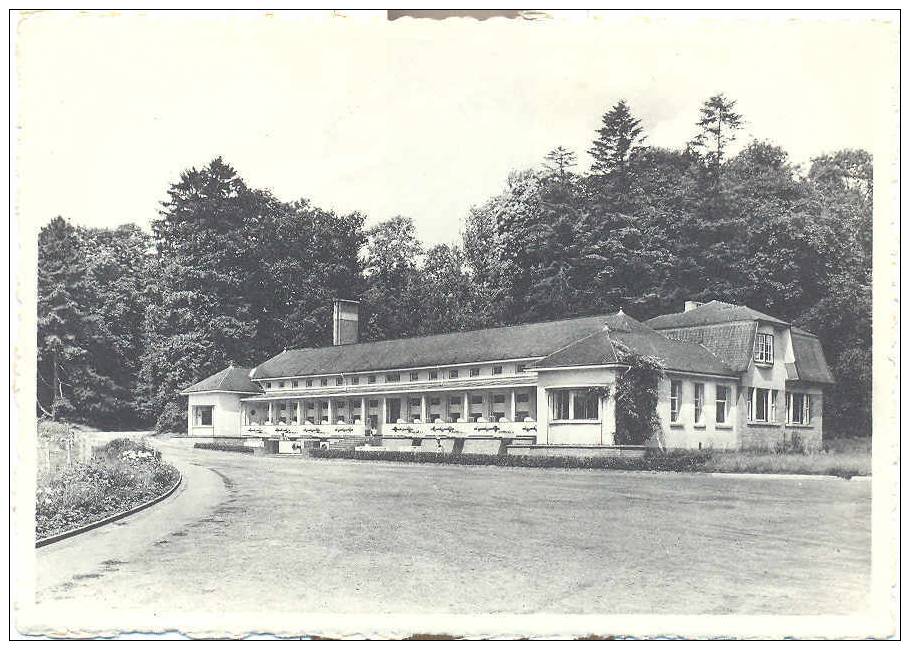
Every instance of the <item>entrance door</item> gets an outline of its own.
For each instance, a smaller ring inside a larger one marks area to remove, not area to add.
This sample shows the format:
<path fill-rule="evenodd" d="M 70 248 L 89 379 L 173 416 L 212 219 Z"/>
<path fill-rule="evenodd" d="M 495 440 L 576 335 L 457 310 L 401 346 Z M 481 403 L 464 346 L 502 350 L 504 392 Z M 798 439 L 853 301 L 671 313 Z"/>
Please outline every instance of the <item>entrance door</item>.
<path fill-rule="evenodd" d="M 386 401 L 387 409 L 386 423 L 396 423 L 399 418 L 401 418 L 401 400 L 398 398 L 391 398 Z"/>

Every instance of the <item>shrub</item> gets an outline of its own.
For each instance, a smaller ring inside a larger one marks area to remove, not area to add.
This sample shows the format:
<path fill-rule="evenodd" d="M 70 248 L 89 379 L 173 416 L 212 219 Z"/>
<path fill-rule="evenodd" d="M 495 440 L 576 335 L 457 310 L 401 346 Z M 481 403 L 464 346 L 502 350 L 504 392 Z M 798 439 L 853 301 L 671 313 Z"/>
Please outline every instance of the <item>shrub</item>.
<path fill-rule="evenodd" d="M 773 448 L 774 453 L 779 454 L 803 454 L 808 453 L 804 442 L 798 433 L 793 433 L 791 437 L 780 440 L 776 442 Z"/>
<path fill-rule="evenodd" d="M 246 446 L 221 442 L 198 442 L 193 445 L 195 448 L 212 450 L 250 454 L 254 453 L 254 448 Z"/>
<path fill-rule="evenodd" d="M 351 449 L 315 448 L 308 451 L 311 457 L 323 459 L 344 459 L 464 465 L 490 465 L 510 467 L 589 469 L 613 469 L 663 471 L 697 471 L 712 457 L 709 451 L 675 451 L 667 452 L 647 450 L 643 455 L 579 456 L 528 455 L 500 455 L 428 452 L 375 451 L 364 452 Z"/>
<path fill-rule="evenodd" d="M 36 497 L 36 532 L 39 539 L 85 525 L 125 510 L 132 509 L 161 495 L 177 482 L 180 473 L 172 466 L 161 462 L 159 453 L 124 438 L 119 438 L 97 449 L 91 462 L 67 465 L 55 472 L 45 471 L 39 474 Z"/>

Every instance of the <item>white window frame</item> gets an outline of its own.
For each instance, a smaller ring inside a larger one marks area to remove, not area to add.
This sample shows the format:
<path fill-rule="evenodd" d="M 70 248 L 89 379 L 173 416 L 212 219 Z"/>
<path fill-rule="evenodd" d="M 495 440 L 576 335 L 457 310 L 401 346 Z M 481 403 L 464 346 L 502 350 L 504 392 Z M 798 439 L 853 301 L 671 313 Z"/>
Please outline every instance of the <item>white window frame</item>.
<path fill-rule="evenodd" d="M 682 380 L 670 379 L 670 395 L 669 399 L 670 403 L 670 424 L 676 424 L 681 423 L 682 391 Z"/>
<path fill-rule="evenodd" d="M 807 426 L 811 425 L 811 394 L 804 392 L 787 392 L 787 423 L 796 425 Z M 795 418 L 794 413 L 796 412 L 794 404 L 798 397 L 802 402 L 800 418 Z"/>
<path fill-rule="evenodd" d="M 768 423 L 774 423 L 776 416 L 776 390 L 765 388 L 752 387 L 751 391 L 749 409 L 749 421 L 753 422 Z M 765 419 L 759 419 L 756 414 L 759 392 L 766 398 L 765 403 Z"/>
<path fill-rule="evenodd" d="M 767 365 L 773 364 L 774 360 L 774 337 L 773 333 L 756 333 L 753 359 L 756 364 Z"/>
<path fill-rule="evenodd" d="M 731 392 L 731 387 L 727 385 L 715 384 L 715 424 L 725 424 L 729 423 L 729 400 Z M 721 420 L 717 419 L 718 405 L 723 403 L 723 419 Z M 719 396 L 723 392 L 723 397 Z"/>
<path fill-rule="evenodd" d="M 693 404 L 693 417 L 695 425 L 702 426 L 706 424 L 704 416 L 705 392 L 705 384 L 701 382 L 694 383 Z"/>
<path fill-rule="evenodd" d="M 196 427 L 201 427 L 208 428 L 214 426 L 214 405 L 197 405 L 193 407 L 193 425 Z M 209 424 L 204 424 L 202 420 L 202 413 L 203 409 L 209 409 L 211 412 L 211 419 Z"/>

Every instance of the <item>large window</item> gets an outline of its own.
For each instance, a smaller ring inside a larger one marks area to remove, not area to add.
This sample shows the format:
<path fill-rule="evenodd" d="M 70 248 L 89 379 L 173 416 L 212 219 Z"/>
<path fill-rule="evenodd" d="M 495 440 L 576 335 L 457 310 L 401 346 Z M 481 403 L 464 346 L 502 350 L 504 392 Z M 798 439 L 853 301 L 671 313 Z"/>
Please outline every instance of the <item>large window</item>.
<path fill-rule="evenodd" d="M 680 414 L 682 399 L 682 381 L 676 380 L 670 380 L 670 423 L 678 423 L 680 419 Z"/>
<path fill-rule="evenodd" d="M 584 420 L 595 421 L 599 419 L 599 398 L 597 394 L 584 389 L 576 390 L 558 390 L 551 393 L 551 419 L 555 421 L 564 420 Z"/>
<path fill-rule="evenodd" d="M 413 382 L 413 381 L 417 381 L 419 377 L 419 373 L 417 372 L 410 372 L 409 376 L 409 380 Z"/>
<path fill-rule="evenodd" d="M 213 406 L 194 406 L 194 426 L 213 426 Z"/>
<path fill-rule="evenodd" d="M 772 422 L 775 418 L 776 392 L 772 390 L 764 388 L 752 388 L 749 419 L 755 422 Z"/>
<path fill-rule="evenodd" d="M 787 422 L 793 424 L 808 425 L 811 421 L 811 399 L 809 394 L 797 392 L 789 392 L 787 395 Z"/>
<path fill-rule="evenodd" d="M 773 334 L 763 333 L 757 333 L 755 341 L 754 360 L 757 364 L 771 365 L 774 360 L 774 338 Z"/>
<path fill-rule="evenodd" d="M 702 425 L 705 423 L 704 416 L 704 396 L 705 388 L 703 383 L 694 383 L 694 424 L 698 425 Z"/>
<path fill-rule="evenodd" d="M 478 377 L 480 374 L 480 369 L 478 368 L 471 368 L 469 374 L 472 377 Z"/>
<path fill-rule="evenodd" d="M 400 380 L 400 374 L 396 373 L 385 374 L 385 382 L 390 383 L 395 382 L 399 382 Z"/>
<path fill-rule="evenodd" d="M 715 421 L 718 424 L 726 424 L 729 410 L 729 387 L 727 386 L 717 385 L 715 393 L 715 406 L 716 410 Z"/>

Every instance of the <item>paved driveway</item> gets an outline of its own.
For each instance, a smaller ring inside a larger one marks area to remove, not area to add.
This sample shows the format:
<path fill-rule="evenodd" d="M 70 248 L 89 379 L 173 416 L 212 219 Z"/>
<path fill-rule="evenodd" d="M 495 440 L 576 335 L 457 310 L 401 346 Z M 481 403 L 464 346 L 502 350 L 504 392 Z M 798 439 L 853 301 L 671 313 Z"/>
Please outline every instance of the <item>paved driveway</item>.
<path fill-rule="evenodd" d="M 304 460 L 298 457 L 255 457 L 187 448 L 186 441 L 168 440 L 161 448 L 185 473 L 180 496 L 124 522 L 38 551 L 38 607 L 52 608 L 63 624 L 68 612 L 122 613 L 141 623 L 148 614 L 179 617 L 202 611 L 227 616 L 270 612 L 421 613 L 722 614 L 827 614 L 852 612 L 867 606 L 870 563 L 870 484 L 866 481 L 521 469 Z"/>

